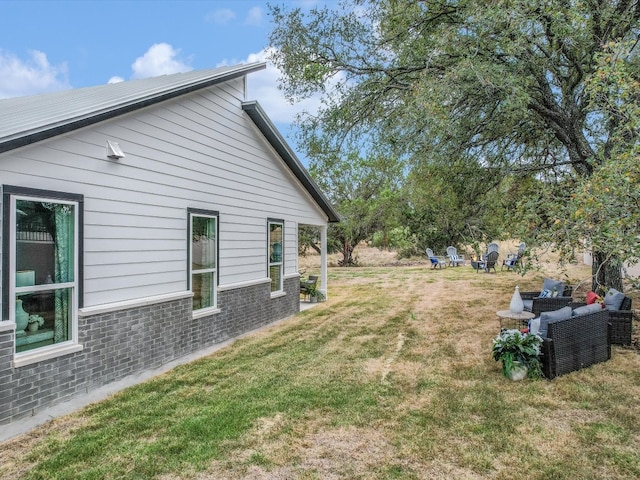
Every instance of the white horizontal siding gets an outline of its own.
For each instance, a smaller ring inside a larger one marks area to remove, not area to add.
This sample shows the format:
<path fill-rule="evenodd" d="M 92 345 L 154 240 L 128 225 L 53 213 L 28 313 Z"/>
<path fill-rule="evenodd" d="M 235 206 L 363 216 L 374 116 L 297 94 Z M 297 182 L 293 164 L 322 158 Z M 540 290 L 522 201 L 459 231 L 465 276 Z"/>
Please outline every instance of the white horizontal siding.
<path fill-rule="evenodd" d="M 34 145 L 0 155 L 0 181 L 5 184 L 80 194 L 84 194 L 84 287 L 85 307 L 183 291 L 187 284 L 187 208 L 217 210 L 220 215 L 220 285 L 239 284 L 265 278 L 267 274 L 267 217 L 285 220 L 285 273 L 295 273 L 297 268 L 297 225 L 301 223 L 323 225 L 327 219 L 241 109 L 243 82 L 239 79 L 176 99 Z M 114 161 L 106 158 L 106 140 L 119 142 L 126 158 Z"/>

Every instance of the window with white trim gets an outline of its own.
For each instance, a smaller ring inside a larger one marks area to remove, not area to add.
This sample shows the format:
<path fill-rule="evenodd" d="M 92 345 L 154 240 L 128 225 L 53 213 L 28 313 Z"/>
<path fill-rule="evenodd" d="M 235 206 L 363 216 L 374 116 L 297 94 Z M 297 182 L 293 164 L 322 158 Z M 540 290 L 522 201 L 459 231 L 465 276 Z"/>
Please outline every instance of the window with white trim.
<path fill-rule="evenodd" d="M 8 267 L 3 279 L 5 284 L 4 313 L 16 324 L 15 347 L 16 354 L 39 349 L 54 348 L 62 344 L 77 343 L 77 313 L 80 301 L 81 241 L 82 196 L 5 186 L 3 190 L 4 244 L 7 253 Z"/>
<path fill-rule="evenodd" d="M 269 254 L 268 271 L 268 276 L 270 279 L 270 292 L 279 292 L 283 290 L 283 243 L 284 221 L 280 220 L 268 220 L 268 250 Z"/>
<path fill-rule="evenodd" d="M 218 212 L 189 209 L 189 268 L 190 288 L 193 293 L 193 311 L 217 307 L 218 259 Z"/>

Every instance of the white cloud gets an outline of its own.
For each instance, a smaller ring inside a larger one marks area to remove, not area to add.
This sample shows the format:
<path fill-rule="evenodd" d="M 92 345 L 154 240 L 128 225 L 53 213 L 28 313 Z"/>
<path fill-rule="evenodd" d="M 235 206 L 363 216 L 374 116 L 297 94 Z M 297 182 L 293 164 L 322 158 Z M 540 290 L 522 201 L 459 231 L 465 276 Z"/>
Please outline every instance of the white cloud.
<path fill-rule="evenodd" d="M 122 77 L 118 76 L 114 76 L 110 78 L 107 83 L 109 84 L 118 83 L 125 81 Z"/>
<path fill-rule="evenodd" d="M 271 63 L 267 62 L 267 68 L 248 75 L 248 89 L 247 98 L 250 100 L 257 100 L 263 108 L 271 120 L 275 123 L 290 125 L 292 124 L 297 114 L 303 111 L 316 112 L 321 103 L 317 97 L 304 100 L 293 105 L 286 100 L 283 94 L 278 88 L 278 79 L 281 75 L 280 71 Z M 250 54 L 245 60 L 230 60 L 226 59 L 217 66 L 230 65 L 234 65 L 242 63 L 265 62 L 267 61 L 268 51 L 264 50 L 259 52 Z"/>
<path fill-rule="evenodd" d="M 214 11 L 209 13 L 205 17 L 205 21 L 223 25 L 221 24 L 226 24 L 233 20 L 236 16 L 235 12 L 229 9 L 218 9 Z"/>
<path fill-rule="evenodd" d="M 249 11 L 245 20 L 245 23 L 249 25 L 258 26 L 262 24 L 263 14 L 261 7 L 252 7 Z"/>
<path fill-rule="evenodd" d="M 175 49 L 170 45 L 165 43 L 153 44 L 142 57 L 138 57 L 132 65 L 133 73 L 132 78 L 144 78 L 189 71 L 193 69 L 187 62 L 179 58 L 180 50 Z"/>
<path fill-rule="evenodd" d="M 68 82 L 68 71 L 66 63 L 55 65 L 50 64 L 45 53 L 35 50 L 29 52 L 29 58 L 24 60 L 11 53 L 0 50 L 0 98 L 6 98 L 62 90 L 71 88 Z"/>

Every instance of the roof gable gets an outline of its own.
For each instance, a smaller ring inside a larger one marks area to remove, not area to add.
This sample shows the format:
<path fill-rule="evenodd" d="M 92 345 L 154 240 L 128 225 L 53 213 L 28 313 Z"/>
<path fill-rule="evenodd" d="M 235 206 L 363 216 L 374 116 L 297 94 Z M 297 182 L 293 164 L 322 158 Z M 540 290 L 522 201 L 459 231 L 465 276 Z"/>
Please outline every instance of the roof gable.
<path fill-rule="evenodd" d="M 255 62 L 250 64 L 153 77 L 144 79 L 23 97 L 0 99 L 0 153 L 5 152 L 106 120 L 188 93 L 243 76 L 265 68 L 265 62 Z M 288 167 L 325 213 L 330 222 L 339 222 L 339 216 L 257 102 L 243 102 L 242 107 Z"/>

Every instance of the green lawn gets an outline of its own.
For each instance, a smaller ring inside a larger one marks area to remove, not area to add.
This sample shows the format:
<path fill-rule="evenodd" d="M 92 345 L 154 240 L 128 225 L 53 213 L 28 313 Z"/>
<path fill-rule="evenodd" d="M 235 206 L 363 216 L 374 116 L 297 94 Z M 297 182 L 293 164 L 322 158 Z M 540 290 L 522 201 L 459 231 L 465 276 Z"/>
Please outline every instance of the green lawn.
<path fill-rule="evenodd" d="M 542 274 L 529 274 L 523 278 L 514 273 L 478 274 L 468 267 L 437 270 L 415 267 L 330 269 L 329 301 L 206 357 L 41 427 L 28 434 L 0 445 L 0 478 L 47 479 L 416 479 L 453 478 L 604 479 L 640 478 L 640 356 L 636 350 L 614 347 L 612 360 L 553 380 L 510 382 L 501 375 L 500 366 L 490 358 L 491 340 L 499 330 L 495 311 L 507 308 L 515 285 L 531 291 L 541 284 Z"/>

